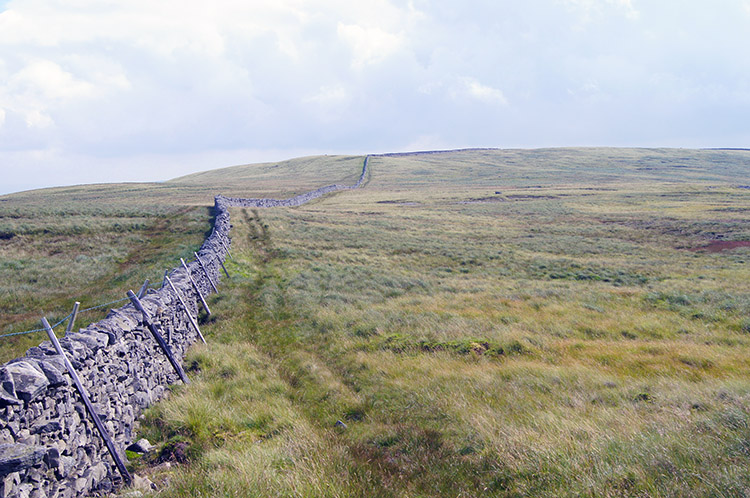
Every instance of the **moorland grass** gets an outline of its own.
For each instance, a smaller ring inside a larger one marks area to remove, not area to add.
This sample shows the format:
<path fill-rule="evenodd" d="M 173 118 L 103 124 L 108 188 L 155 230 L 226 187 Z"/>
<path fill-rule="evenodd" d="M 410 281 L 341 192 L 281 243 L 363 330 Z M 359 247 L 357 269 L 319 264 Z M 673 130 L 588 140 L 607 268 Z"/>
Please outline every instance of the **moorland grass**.
<path fill-rule="evenodd" d="M 715 253 L 700 249 L 713 240 L 750 240 L 750 189 L 746 188 L 750 152 L 736 151 L 694 151 L 659 149 L 560 149 L 531 151 L 472 151 L 372 157 L 364 188 L 330 195 L 294 209 L 232 210 L 234 259 L 227 263 L 232 277 L 210 304 L 216 317 L 203 327 L 209 343 L 192 348 L 186 361 L 193 384 L 174 387 L 172 396 L 149 411 L 139 430 L 160 448 L 133 466 L 159 484 L 158 496 L 738 496 L 750 494 L 750 365 L 748 247 Z M 361 162 L 334 161 L 330 175 L 353 179 Z M 278 191 L 296 192 L 294 170 L 306 162 L 282 166 L 285 182 Z M 275 175 L 270 165 L 259 171 L 269 189 Z"/>
<path fill-rule="evenodd" d="M 104 209 L 55 212 L 51 210 L 42 215 L 36 210 L 13 217 L 0 215 L 0 230 L 14 235 L 0 245 L 0 303 L 0 335 L 40 328 L 40 317 L 47 316 L 53 323 L 69 314 L 75 301 L 81 302 L 81 310 L 123 298 L 128 287 L 137 290 L 147 278 L 158 284 L 165 269 L 174 267 L 181 257 L 189 258 L 200 244 L 210 228 L 208 208 L 194 207 L 162 212 L 121 213 Z M 46 336 L 42 333 L 0 338 L 0 362 L 22 355 L 26 349 L 39 343 Z M 76 322 L 80 327 L 102 318 L 109 307 L 80 314 Z"/>
<path fill-rule="evenodd" d="M 750 395 L 747 324 L 750 305 L 746 247 L 719 253 L 697 250 L 712 239 L 748 240 L 749 194 L 738 182 L 747 169 L 744 155 L 737 161 L 700 162 L 685 151 L 632 152 L 598 151 L 574 164 L 578 152 L 564 151 L 565 161 L 534 161 L 508 166 L 502 155 L 484 151 L 459 154 L 373 158 L 365 189 L 335 194 L 294 209 L 233 210 L 235 258 L 229 265 L 234 278 L 216 302 L 217 321 L 206 329 L 210 343 L 191 352 L 195 382 L 152 410 L 142 430 L 155 441 L 182 440 L 192 456 L 175 471 L 153 466 L 150 474 L 162 487 L 159 496 L 741 496 L 750 492 Z M 617 163 L 595 166 L 603 153 Z M 496 173 L 469 175 L 469 167 Z M 499 173 L 508 173 L 509 185 L 503 185 Z"/>

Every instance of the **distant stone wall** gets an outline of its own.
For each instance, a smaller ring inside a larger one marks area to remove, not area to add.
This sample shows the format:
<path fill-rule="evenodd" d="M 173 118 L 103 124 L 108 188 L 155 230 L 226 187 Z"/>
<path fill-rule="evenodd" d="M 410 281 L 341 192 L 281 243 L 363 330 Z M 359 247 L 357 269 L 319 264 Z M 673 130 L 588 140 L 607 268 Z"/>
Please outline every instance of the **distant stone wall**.
<path fill-rule="evenodd" d="M 228 207 L 257 207 L 261 208 L 278 207 L 293 207 L 301 205 L 329 193 L 342 190 L 349 190 L 359 188 L 367 175 L 368 169 L 369 155 L 364 160 L 362 172 L 357 182 L 351 186 L 339 185 L 335 184 L 327 186 L 287 199 L 281 200 L 264 198 L 258 199 L 231 198 L 222 196 L 217 196 L 217 206 Z"/>
<path fill-rule="evenodd" d="M 27 351 L 25 357 L 14 359 L 0 367 L 0 497 L 75 497 L 107 492 L 119 485 L 120 477 L 116 466 L 74 386 L 61 358 L 49 341 Z M 108 432 L 125 461 L 124 450 L 133 440 L 133 426 L 142 411 L 164 395 L 169 385 L 179 380 L 172 366 L 144 323 L 142 314 L 130 305 L 111 310 L 105 319 L 60 339 L 61 345 L 78 374 Z M 332 185 L 285 200 L 215 197 L 215 227 L 198 252 L 214 282 L 219 282 L 221 266 L 231 245 L 229 206 L 267 207 L 280 206 L 297 206 L 330 192 L 360 187 L 366 175 L 368 159 L 365 159 L 361 177 L 354 186 Z M 182 361 L 187 350 L 198 338 L 176 296 L 168 286 L 156 291 L 150 290 L 141 300 L 152 321 L 161 331 L 175 356 Z M 169 277 L 182 296 L 192 316 L 197 317 L 199 297 L 183 268 L 178 268 Z M 198 262 L 191 262 L 188 268 L 202 294 L 207 296 L 213 288 Z"/>

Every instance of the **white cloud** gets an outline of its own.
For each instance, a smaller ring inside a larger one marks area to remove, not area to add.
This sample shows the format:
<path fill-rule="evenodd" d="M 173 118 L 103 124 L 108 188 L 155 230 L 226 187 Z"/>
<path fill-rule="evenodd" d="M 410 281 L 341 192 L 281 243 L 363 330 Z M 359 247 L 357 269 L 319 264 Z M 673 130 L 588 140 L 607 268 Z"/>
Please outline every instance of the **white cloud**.
<path fill-rule="evenodd" d="M 339 37 L 345 41 L 351 49 L 353 54 L 352 66 L 356 67 L 360 67 L 382 61 L 399 50 L 403 43 L 403 36 L 398 34 L 390 33 L 377 27 L 364 27 L 360 25 L 339 23 L 337 29 Z"/>
<path fill-rule="evenodd" d="M 342 85 L 323 86 L 314 94 L 304 99 L 304 102 L 308 104 L 313 116 L 322 123 L 334 123 L 342 119 L 351 104 L 352 97 L 349 91 Z"/>
<path fill-rule="evenodd" d="M 587 24 L 599 19 L 614 7 L 616 12 L 623 14 L 630 20 L 637 20 L 640 16 L 639 10 L 634 7 L 633 0 L 557 0 L 561 3 L 573 11 L 578 12 L 579 16 L 579 22 L 583 25 Z"/>
<path fill-rule="evenodd" d="M 327 108 L 333 106 L 344 104 L 350 100 L 350 94 L 342 85 L 329 86 L 321 87 L 317 93 L 305 99 L 308 102 L 315 103 Z"/>
<path fill-rule="evenodd" d="M 472 78 L 465 78 L 464 83 L 466 91 L 470 97 L 486 103 L 504 106 L 508 105 L 508 102 L 505 96 L 501 90 L 485 85 Z"/>
<path fill-rule="evenodd" d="M 89 82 L 93 87 L 91 94 L 98 96 L 106 96 L 119 91 L 124 91 L 132 89 L 132 83 L 128 78 L 125 71 L 121 64 L 109 57 L 103 55 L 89 54 L 72 54 L 64 57 L 63 60 L 67 68 L 74 74 L 82 80 Z"/>
<path fill-rule="evenodd" d="M 0 105 L 8 111 L 19 114 L 28 128 L 42 129 L 51 127 L 55 123 L 50 111 L 58 105 L 72 99 L 91 96 L 94 88 L 90 83 L 77 79 L 54 62 L 46 60 L 36 60 L 28 64 L 10 76 L 4 85 L 0 85 Z"/>
<path fill-rule="evenodd" d="M 633 5 L 633 0 L 607 0 L 609 4 L 614 4 L 624 11 L 626 16 L 630 19 L 635 20 L 640 17 L 640 12 Z"/>
<path fill-rule="evenodd" d="M 50 127 L 54 125 L 54 121 L 50 115 L 38 109 L 28 109 L 23 113 L 27 127 L 32 128 L 42 129 Z"/>
<path fill-rule="evenodd" d="M 409 151 L 445 150 L 456 146 L 447 143 L 443 138 L 436 134 L 429 135 L 421 135 L 415 138 L 414 140 L 399 148 L 398 150 Z"/>
<path fill-rule="evenodd" d="M 115 92 L 130 89 L 130 83 L 120 68 L 103 58 L 71 56 L 64 59 L 67 65 L 76 68 L 80 75 L 76 75 L 59 64 L 50 60 L 40 59 L 30 61 L 8 76 L 4 84 L 0 84 L 0 105 L 7 111 L 20 115 L 28 128 L 48 128 L 55 124 L 54 115 L 62 108 L 76 102 L 85 102 L 105 98 Z"/>
<path fill-rule="evenodd" d="M 38 60 L 29 64 L 11 77 L 9 84 L 11 91 L 37 95 L 40 99 L 53 100 L 63 100 L 91 96 L 95 88 L 91 83 L 77 79 L 71 73 L 64 70 L 57 64 L 48 60 Z"/>

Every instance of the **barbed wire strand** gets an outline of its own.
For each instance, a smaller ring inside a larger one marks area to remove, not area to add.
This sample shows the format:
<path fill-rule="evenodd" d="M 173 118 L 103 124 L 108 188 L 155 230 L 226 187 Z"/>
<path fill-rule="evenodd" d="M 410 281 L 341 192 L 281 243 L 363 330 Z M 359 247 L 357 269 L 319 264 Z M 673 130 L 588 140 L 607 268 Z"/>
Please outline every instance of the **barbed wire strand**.
<path fill-rule="evenodd" d="M 28 331 L 11 333 L 2 335 L 0 335 L 0 338 L 27 334 L 39 332 L 46 331 L 46 329 L 42 328 L 40 329 L 36 329 Z M 53 329 L 60 325 L 71 317 L 73 313 L 71 313 L 65 317 L 61 320 L 55 324 L 50 327 Z"/>
<path fill-rule="evenodd" d="M 127 297 L 120 299 L 106 303 L 105 303 L 88 308 L 81 310 L 79 310 L 79 313 L 83 313 L 89 311 L 98 309 L 102 308 L 125 301 L 130 300 L 128 299 L 130 298 Z"/>

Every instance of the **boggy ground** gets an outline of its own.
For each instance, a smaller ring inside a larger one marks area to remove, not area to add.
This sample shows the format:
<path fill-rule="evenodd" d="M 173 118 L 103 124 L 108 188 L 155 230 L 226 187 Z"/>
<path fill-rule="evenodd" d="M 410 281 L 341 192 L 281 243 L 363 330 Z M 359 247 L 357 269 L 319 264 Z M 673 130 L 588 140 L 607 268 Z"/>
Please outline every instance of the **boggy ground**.
<path fill-rule="evenodd" d="M 192 385 L 176 387 L 173 397 L 151 409 L 141 429 L 144 436 L 163 445 L 159 457 L 185 462 L 168 468 L 135 462 L 137 472 L 148 473 L 160 485 L 160 496 L 746 496 L 750 491 L 750 294 L 747 246 L 720 252 L 692 251 L 716 240 L 750 240 L 750 193 L 745 184 L 750 156 L 745 152 L 597 149 L 544 151 L 486 151 L 371 158 L 368 182 L 362 189 L 334 194 L 295 209 L 234 210 L 232 279 L 211 306 L 217 317 L 203 328 L 209 344 L 196 346 L 187 359 Z M 157 464 L 160 452 L 144 459 Z"/>

